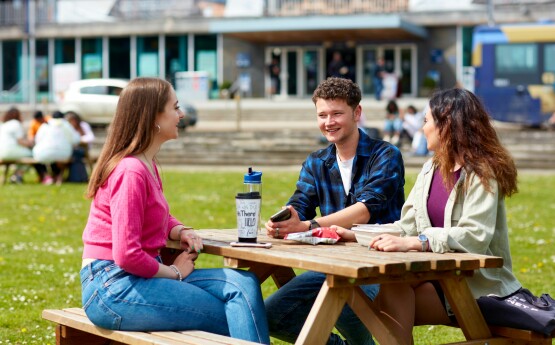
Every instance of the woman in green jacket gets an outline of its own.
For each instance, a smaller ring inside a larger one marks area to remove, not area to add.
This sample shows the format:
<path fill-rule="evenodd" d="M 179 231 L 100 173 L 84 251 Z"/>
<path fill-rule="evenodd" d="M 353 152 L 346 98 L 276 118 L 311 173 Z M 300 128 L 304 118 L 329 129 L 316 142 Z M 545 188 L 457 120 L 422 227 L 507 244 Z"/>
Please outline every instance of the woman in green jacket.
<path fill-rule="evenodd" d="M 370 242 L 370 247 L 380 251 L 429 251 L 437 253 L 452 252 L 465 252 L 498 256 L 504 259 L 503 267 L 495 269 L 481 269 L 468 279 L 469 286 L 475 299 L 488 294 L 507 296 L 520 289 L 521 285 L 512 272 L 504 198 L 517 192 L 517 172 L 513 159 L 502 146 L 483 106 L 474 94 L 464 89 L 450 89 L 436 92 L 430 100 L 430 108 L 426 114 L 423 127 L 430 151 L 434 151 L 434 157 L 425 164 L 402 209 L 400 220 L 394 223 L 403 231 L 403 236 L 381 235 Z M 412 326 L 424 324 L 449 324 L 452 315 L 438 282 L 422 281 L 415 283 L 383 284 L 376 299 L 381 310 L 392 317 L 406 340 L 406 344 L 412 343 Z M 337 232 L 348 241 L 354 239 L 353 231 L 337 228 Z"/>

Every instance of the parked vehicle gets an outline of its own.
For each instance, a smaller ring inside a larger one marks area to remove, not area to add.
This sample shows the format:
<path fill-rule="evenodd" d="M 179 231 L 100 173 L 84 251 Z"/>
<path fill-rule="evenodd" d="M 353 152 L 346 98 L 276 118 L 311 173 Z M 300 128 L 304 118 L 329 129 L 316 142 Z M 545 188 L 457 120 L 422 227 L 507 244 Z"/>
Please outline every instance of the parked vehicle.
<path fill-rule="evenodd" d="M 119 79 L 86 79 L 72 82 L 64 93 L 58 105 L 59 110 L 63 112 L 73 111 L 79 114 L 86 121 L 92 124 L 101 125 L 109 124 L 114 116 L 119 96 L 123 88 L 128 84 L 129 80 Z M 197 121 L 197 111 L 191 104 L 180 104 L 185 115 L 179 124 L 180 129 L 195 125 Z"/>
<path fill-rule="evenodd" d="M 536 126 L 543 124 L 555 111 L 555 23 L 528 23 L 526 24 L 510 24 L 495 26 L 479 26 L 475 28 L 473 36 L 473 66 L 475 70 L 475 94 L 480 97 L 494 119 L 501 121 Z"/>

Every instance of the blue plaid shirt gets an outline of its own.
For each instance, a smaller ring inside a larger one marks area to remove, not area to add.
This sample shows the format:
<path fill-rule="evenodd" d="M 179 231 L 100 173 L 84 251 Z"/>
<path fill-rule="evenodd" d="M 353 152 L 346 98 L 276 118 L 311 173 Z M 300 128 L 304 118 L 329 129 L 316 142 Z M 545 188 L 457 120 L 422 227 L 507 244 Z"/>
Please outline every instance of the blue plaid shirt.
<path fill-rule="evenodd" d="M 310 154 L 303 164 L 295 191 L 288 203 L 293 206 L 298 213 L 301 220 L 313 219 L 316 215 L 316 208 L 319 207 L 322 216 L 332 214 L 358 202 L 364 203 L 368 209 L 371 216 L 369 222 L 382 224 L 391 223 L 399 219 L 404 200 L 404 166 L 401 153 L 395 146 L 383 141 L 372 139 L 359 129 L 360 136 L 356 155 L 353 162 L 351 188 L 348 194 L 345 193 L 336 157 L 336 149 L 334 144 Z"/>

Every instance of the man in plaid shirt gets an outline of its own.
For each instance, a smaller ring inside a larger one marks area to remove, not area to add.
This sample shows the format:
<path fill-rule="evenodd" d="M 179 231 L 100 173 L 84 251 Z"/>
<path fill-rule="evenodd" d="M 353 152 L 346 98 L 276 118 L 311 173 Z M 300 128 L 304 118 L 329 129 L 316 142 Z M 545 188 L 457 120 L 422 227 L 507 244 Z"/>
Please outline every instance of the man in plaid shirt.
<path fill-rule="evenodd" d="M 362 111 L 360 104 L 361 94 L 359 87 L 350 80 L 341 78 L 329 78 L 320 84 L 314 92 L 312 99 L 316 107 L 318 127 L 330 144 L 327 148 L 311 153 L 303 164 L 295 191 L 287 206 L 291 212 L 291 219 L 279 222 L 267 221 L 266 227 L 268 235 L 282 239 L 286 234 L 335 225 L 347 228 L 359 223 L 391 223 L 399 219 L 401 208 L 404 202 L 404 167 L 401 154 L 397 147 L 381 140 L 372 139 L 362 130 L 357 127 Z M 295 341 L 325 279 L 324 273 L 307 272 L 296 277 L 265 301 L 271 336 L 290 342 Z M 373 344 L 372 336 L 348 306 L 345 306 L 335 326 L 350 344 Z M 380 289 L 378 285 L 360 286 L 372 300 Z M 344 344 L 343 340 L 336 334 L 331 334 L 328 344 Z M 320 209 L 321 217 L 316 218 L 316 208 Z"/>

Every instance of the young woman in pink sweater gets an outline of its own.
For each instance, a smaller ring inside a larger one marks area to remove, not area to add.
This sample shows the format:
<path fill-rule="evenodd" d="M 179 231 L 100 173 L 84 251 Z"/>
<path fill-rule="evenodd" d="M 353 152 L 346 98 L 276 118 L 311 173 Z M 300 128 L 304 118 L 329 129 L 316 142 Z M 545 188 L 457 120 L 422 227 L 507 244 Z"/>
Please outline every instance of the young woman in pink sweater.
<path fill-rule="evenodd" d="M 91 321 L 98 326 L 109 329 L 149 331 L 180 330 L 202 330 L 261 343 L 269 344 L 268 327 L 258 279 L 247 271 L 228 269 L 195 269 L 195 261 L 203 248 L 202 241 L 191 228 L 185 226 L 170 214 L 155 161 L 155 156 L 164 142 L 178 137 L 178 122 L 184 115 L 179 107 L 175 92 L 168 82 L 155 78 L 135 78 L 121 93 L 115 116 L 108 132 L 108 136 L 88 185 L 88 197 L 93 198 L 87 224 L 83 234 L 84 250 L 81 274 L 83 307 Z M 161 263 L 159 252 L 168 238 L 181 241 L 182 247 L 187 249 L 168 266 Z"/>

